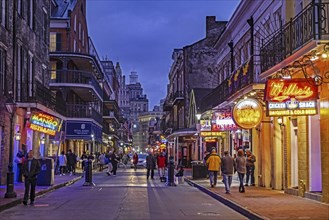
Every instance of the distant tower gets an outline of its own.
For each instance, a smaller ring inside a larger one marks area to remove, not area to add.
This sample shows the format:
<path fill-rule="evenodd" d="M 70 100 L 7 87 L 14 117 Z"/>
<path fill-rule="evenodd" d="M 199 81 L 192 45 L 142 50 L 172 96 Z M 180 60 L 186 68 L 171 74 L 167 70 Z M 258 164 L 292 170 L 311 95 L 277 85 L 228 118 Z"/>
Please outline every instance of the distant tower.
<path fill-rule="evenodd" d="M 129 76 L 130 82 L 128 83 L 132 84 L 136 84 L 138 81 L 138 76 L 136 71 L 132 71 L 130 75 Z"/>

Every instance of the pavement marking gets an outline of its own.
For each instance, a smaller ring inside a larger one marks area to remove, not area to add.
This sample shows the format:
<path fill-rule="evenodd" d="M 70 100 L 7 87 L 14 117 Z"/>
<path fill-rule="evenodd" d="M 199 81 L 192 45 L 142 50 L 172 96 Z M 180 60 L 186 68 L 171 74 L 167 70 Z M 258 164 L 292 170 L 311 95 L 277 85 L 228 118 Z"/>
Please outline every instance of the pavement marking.
<path fill-rule="evenodd" d="M 129 184 L 96 184 L 96 186 L 94 187 L 99 188 L 116 187 L 128 187 L 145 188 L 164 188 L 168 186 L 164 185 L 148 184 L 138 184 L 130 183 L 132 184 L 127 183 Z"/>

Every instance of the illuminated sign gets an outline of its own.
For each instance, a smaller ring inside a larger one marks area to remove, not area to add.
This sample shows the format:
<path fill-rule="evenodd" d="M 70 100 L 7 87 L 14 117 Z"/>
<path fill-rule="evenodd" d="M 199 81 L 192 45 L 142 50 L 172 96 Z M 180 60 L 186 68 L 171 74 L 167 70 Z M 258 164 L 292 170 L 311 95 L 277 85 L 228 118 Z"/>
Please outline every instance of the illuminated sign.
<path fill-rule="evenodd" d="M 60 130 L 61 126 L 62 120 L 56 117 L 40 112 L 33 112 L 30 118 L 30 123 L 29 128 L 33 130 L 37 131 L 54 136 L 56 133 L 56 132 Z"/>
<path fill-rule="evenodd" d="M 211 132 L 212 131 L 224 131 L 233 130 L 237 128 L 237 127 L 232 118 L 231 113 L 215 112 L 214 112 L 212 116 Z"/>
<path fill-rule="evenodd" d="M 224 133 L 222 132 L 216 132 L 208 131 L 204 131 L 200 133 L 201 137 L 216 137 L 224 135 Z"/>
<path fill-rule="evenodd" d="M 294 99 L 298 101 L 302 101 L 317 100 L 318 98 L 318 90 L 314 80 L 315 79 L 268 79 L 266 85 L 265 101 L 274 102 L 284 102 L 289 100 Z"/>
<path fill-rule="evenodd" d="M 315 83 L 314 79 L 271 79 L 267 81 L 266 87 L 266 91 L 265 100 L 267 104 L 267 116 L 289 116 L 308 115 L 312 115 L 317 114 L 317 106 L 318 90 Z M 311 83 L 308 82 L 311 81 Z"/>
<path fill-rule="evenodd" d="M 202 131 L 211 131 L 211 120 L 200 120 L 201 130 Z"/>
<path fill-rule="evenodd" d="M 236 124 L 240 127 L 244 129 L 250 129 L 260 124 L 262 120 L 262 106 L 257 100 L 248 98 L 249 99 L 245 99 L 241 100 L 234 106 L 233 111 L 233 119 Z"/>

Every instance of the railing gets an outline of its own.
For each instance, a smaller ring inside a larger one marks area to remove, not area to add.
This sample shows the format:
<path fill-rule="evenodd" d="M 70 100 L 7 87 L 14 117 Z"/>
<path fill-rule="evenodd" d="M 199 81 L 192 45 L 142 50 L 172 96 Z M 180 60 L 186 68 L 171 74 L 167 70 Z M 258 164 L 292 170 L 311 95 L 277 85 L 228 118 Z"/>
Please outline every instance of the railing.
<path fill-rule="evenodd" d="M 173 105 L 176 101 L 180 100 L 184 100 L 184 93 L 181 91 L 176 91 L 173 96 L 172 101 L 173 99 Z"/>
<path fill-rule="evenodd" d="M 324 39 L 329 40 L 329 3 L 316 3 L 312 2 L 307 6 L 296 16 L 287 23 L 279 30 L 275 33 L 268 37 L 262 40 L 262 45 L 260 50 L 261 60 L 261 71 L 263 72 L 269 69 L 282 61 L 294 53 L 299 49 L 305 45 L 312 40 L 322 40 Z"/>
<path fill-rule="evenodd" d="M 118 122 L 120 118 L 119 116 L 120 115 L 114 112 L 115 111 L 110 111 L 105 109 L 103 113 L 103 117 L 108 117 L 115 118 Z"/>
<path fill-rule="evenodd" d="M 64 114 L 68 117 L 79 118 L 91 118 L 98 122 L 98 123 L 102 124 L 102 115 L 98 112 L 92 107 L 88 105 L 84 104 L 66 104 L 66 114 Z"/>
<path fill-rule="evenodd" d="M 202 99 L 201 106 L 201 111 L 204 111 L 209 110 L 215 107 L 226 100 L 229 96 L 229 92 L 228 79 L 226 79 L 218 86 L 208 95 L 204 98 Z"/>
<path fill-rule="evenodd" d="M 99 83 L 95 78 L 93 73 L 91 72 L 84 71 L 78 70 L 50 70 L 50 72 L 51 76 L 55 75 L 57 76 L 50 80 L 50 83 L 65 83 L 78 84 L 82 84 L 91 85 L 101 97 L 102 95 L 102 89 Z"/>

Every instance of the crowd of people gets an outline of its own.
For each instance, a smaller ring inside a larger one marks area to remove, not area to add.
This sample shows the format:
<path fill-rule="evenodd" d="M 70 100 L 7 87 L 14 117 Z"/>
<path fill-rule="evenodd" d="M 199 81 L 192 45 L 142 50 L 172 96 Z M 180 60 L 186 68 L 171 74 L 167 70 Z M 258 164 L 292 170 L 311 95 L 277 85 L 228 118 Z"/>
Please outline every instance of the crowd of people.
<path fill-rule="evenodd" d="M 222 181 L 224 184 L 226 193 L 229 194 L 233 176 L 236 172 L 238 174 L 239 184 L 239 192 L 244 194 L 245 190 L 245 186 L 249 186 L 249 179 L 251 186 L 255 186 L 255 179 L 254 174 L 256 158 L 252 153 L 247 147 L 242 147 L 238 149 L 236 158 L 231 156 L 228 151 L 224 151 L 222 158 L 218 155 L 215 148 L 212 149 L 211 152 L 205 152 L 204 162 L 208 169 L 210 184 L 211 187 L 215 187 L 217 183 L 217 177 L 220 170 L 223 177 Z M 245 178 L 245 183 L 243 182 Z"/>

